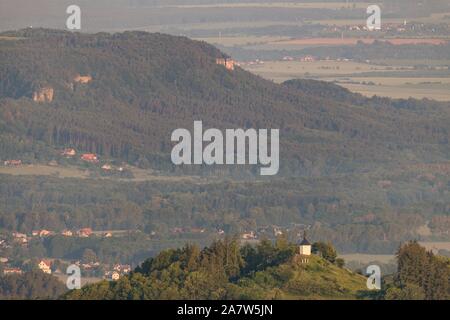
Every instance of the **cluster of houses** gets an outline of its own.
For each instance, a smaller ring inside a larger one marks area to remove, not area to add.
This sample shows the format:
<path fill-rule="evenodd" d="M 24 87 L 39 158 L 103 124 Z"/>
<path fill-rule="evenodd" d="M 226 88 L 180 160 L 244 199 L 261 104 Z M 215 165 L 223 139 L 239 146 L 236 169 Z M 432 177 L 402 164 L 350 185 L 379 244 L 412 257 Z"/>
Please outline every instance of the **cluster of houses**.
<path fill-rule="evenodd" d="M 119 280 L 121 276 L 128 274 L 131 272 L 131 267 L 132 266 L 128 265 L 115 264 L 112 270 L 108 271 L 105 272 L 104 277 L 105 279 L 115 281 Z"/>
<path fill-rule="evenodd" d="M 98 155 L 97 155 L 93 153 L 82 153 L 80 157 L 81 160 L 90 163 L 99 163 L 100 161 Z M 67 149 L 62 150 L 61 155 L 67 158 L 71 158 L 75 157 L 77 153 L 75 149 L 71 148 L 67 148 Z M 125 171 L 123 166 L 116 167 L 110 164 L 104 164 L 101 168 L 102 170 L 107 171 L 111 171 L 115 170 L 121 172 Z"/>
<path fill-rule="evenodd" d="M 107 266 L 108 271 L 105 271 L 104 276 L 105 279 L 117 281 L 122 276 L 131 273 L 131 265 L 127 264 L 115 264 L 111 266 Z M 78 266 L 82 271 L 87 272 L 91 271 L 102 266 L 100 262 L 83 263 L 80 261 L 75 261 L 74 264 Z M 52 261 L 47 259 L 43 259 L 39 261 L 37 266 L 41 271 L 47 274 L 52 274 Z M 64 273 L 60 270 L 56 270 L 55 274 L 56 273 Z"/>
<path fill-rule="evenodd" d="M 75 261 L 74 264 L 78 266 L 82 270 L 82 274 L 88 272 L 90 272 L 98 268 L 102 267 L 108 271 L 104 272 L 103 278 L 109 280 L 115 281 L 119 280 L 121 276 L 129 274 L 132 270 L 131 265 L 126 264 L 103 265 L 99 262 L 83 263 L 80 261 Z M 37 269 L 41 271 L 46 274 L 64 274 L 64 271 L 57 269 L 55 269 L 53 260 L 49 259 L 40 259 L 36 265 Z M 23 268 L 8 266 L 9 258 L 0 257 L 0 265 L 4 266 L 3 269 L 3 275 L 19 275 L 24 273 Z"/>
<path fill-rule="evenodd" d="M 80 159 L 84 161 L 94 163 L 98 163 L 99 161 L 98 157 L 96 154 L 92 153 L 83 153 L 85 154 L 81 154 Z M 67 158 L 71 158 L 75 157 L 77 153 L 75 149 L 71 148 L 66 148 L 68 149 L 64 149 L 61 153 L 61 156 L 63 156 Z"/>
<path fill-rule="evenodd" d="M 282 235 L 287 234 L 291 232 L 298 233 L 299 230 L 305 230 L 310 228 L 310 225 L 292 223 L 290 226 L 284 226 L 270 225 L 262 226 L 258 227 L 253 230 L 247 230 L 241 233 L 240 234 L 240 239 L 244 241 L 249 241 L 256 240 L 262 238 L 276 238 Z M 211 230 L 205 228 L 189 227 L 175 227 L 170 229 L 170 233 L 173 235 L 194 234 L 209 234 L 213 233 L 220 236 L 225 234 L 224 230 L 219 228 Z M 152 233 L 153 236 L 157 233 Z"/>
<path fill-rule="evenodd" d="M 100 162 L 98 155 L 91 153 L 84 153 L 79 157 L 82 161 L 95 164 Z M 76 150 L 72 148 L 68 148 L 61 151 L 60 155 L 67 158 L 74 158 L 77 154 Z M 18 159 L 10 159 L 3 162 L 4 166 L 13 167 L 17 167 L 23 164 L 22 160 Z M 101 168 L 105 171 L 109 171 L 116 170 L 120 172 L 124 172 L 124 167 L 120 166 L 119 167 L 115 167 L 110 164 L 104 164 Z M 55 166 L 59 164 L 55 160 L 49 161 L 49 165 Z"/>
<path fill-rule="evenodd" d="M 410 30 L 414 30 L 417 28 L 416 24 L 409 24 L 405 21 L 402 23 L 384 23 L 380 26 L 382 31 L 393 31 L 401 33 Z M 356 31 L 370 31 L 366 24 L 359 24 L 355 25 L 335 25 L 327 27 L 324 31 L 333 32 Z M 424 26 L 422 23 L 422 27 Z"/>
<path fill-rule="evenodd" d="M 35 230 L 28 234 L 17 232 L 12 232 L 12 243 L 10 243 L 5 239 L 0 239 L 0 248 L 11 248 L 13 244 L 18 244 L 26 247 L 29 241 L 36 238 L 44 238 L 53 236 L 60 235 L 67 237 L 87 238 L 94 235 L 93 229 L 89 228 L 82 228 L 77 230 L 64 230 L 60 232 L 57 232 L 44 229 L 40 230 Z M 113 236 L 112 232 L 107 231 L 103 232 L 95 232 L 95 236 L 99 236 L 105 238 L 109 238 Z"/>
<path fill-rule="evenodd" d="M 38 237 L 43 238 L 53 236 L 60 234 L 60 235 L 70 237 L 74 236 L 82 238 L 86 238 L 92 236 L 93 232 L 91 228 L 83 228 L 75 231 L 69 230 L 64 230 L 58 233 L 58 232 L 48 230 L 44 229 L 40 230 L 33 230 L 30 236 L 24 233 L 17 232 L 13 232 L 12 235 L 15 243 L 19 243 L 26 244 L 32 238 Z M 112 236 L 112 234 L 106 231 L 103 236 L 108 237 Z"/>
<path fill-rule="evenodd" d="M 173 227 L 175 228 L 171 228 L 170 231 L 173 234 L 187 234 L 185 233 L 200 234 L 205 233 L 207 230 L 204 228 L 186 227 Z"/>
<path fill-rule="evenodd" d="M 317 61 L 317 58 L 314 56 L 310 55 L 306 55 L 298 58 L 295 58 L 291 56 L 284 56 L 282 59 L 282 61 L 295 61 L 297 60 L 301 62 L 313 62 Z"/>

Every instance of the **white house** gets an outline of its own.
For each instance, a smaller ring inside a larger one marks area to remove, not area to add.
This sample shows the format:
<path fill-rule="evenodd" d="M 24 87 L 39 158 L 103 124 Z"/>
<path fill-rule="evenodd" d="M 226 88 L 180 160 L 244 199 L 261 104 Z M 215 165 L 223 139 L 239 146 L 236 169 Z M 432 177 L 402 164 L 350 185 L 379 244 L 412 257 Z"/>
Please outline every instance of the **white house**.
<path fill-rule="evenodd" d="M 52 273 L 51 268 L 51 262 L 47 260 L 41 260 L 38 265 L 38 268 L 43 272 L 47 274 L 51 274 Z"/>
<path fill-rule="evenodd" d="M 114 281 L 118 281 L 120 278 L 120 274 L 117 272 L 115 271 L 111 273 L 111 280 Z"/>
<path fill-rule="evenodd" d="M 303 264 L 303 263 L 307 263 L 309 262 L 309 258 L 311 255 L 311 249 L 312 247 L 310 243 L 307 239 L 306 236 L 306 231 L 303 238 L 303 239 L 299 244 L 299 250 L 298 261 Z"/>
<path fill-rule="evenodd" d="M 311 254 L 311 249 L 312 247 L 308 240 L 307 240 L 305 236 L 302 241 L 300 243 L 299 248 L 299 252 L 301 255 L 310 256 Z"/>

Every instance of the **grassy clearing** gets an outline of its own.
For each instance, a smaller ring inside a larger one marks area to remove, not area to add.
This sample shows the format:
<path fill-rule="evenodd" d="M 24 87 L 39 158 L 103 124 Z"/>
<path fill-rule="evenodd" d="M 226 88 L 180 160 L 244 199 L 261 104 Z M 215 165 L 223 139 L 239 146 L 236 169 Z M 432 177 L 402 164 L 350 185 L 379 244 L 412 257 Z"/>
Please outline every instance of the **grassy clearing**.
<path fill-rule="evenodd" d="M 52 166 L 41 164 L 34 164 L 32 165 L 24 165 L 16 167 L 8 167 L 0 166 L 0 174 L 5 174 L 19 176 L 23 175 L 34 176 L 49 176 L 61 178 L 67 178 L 86 179 L 90 178 L 90 174 L 89 170 L 84 170 L 74 166 Z M 98 179 L 112 179 L 120 181 L 133 181 L 137 182 L 152 181 L 181 182 L 180 181 L 201 183 L 207 181 L 206 180 L 193 176 L 172 176 L 158 175 L 155 171 L 141 169 L 134 167 L 130 167 L 129 169 L 133 174 L 135 178 L 129 179 L 107 177 L 95 178 Z"/>
<path fill-rule="evenodd" d="M 89 172 L 75 167 L 58 167 L 46 165 L 37 164 L 35 165 L 26 165 L 15 167 L 6 167 L 0 166 L 0 174 L 19 175 L 33 175 L 56 176 L 62 178 L 86 178 L 89 176 Z"/>

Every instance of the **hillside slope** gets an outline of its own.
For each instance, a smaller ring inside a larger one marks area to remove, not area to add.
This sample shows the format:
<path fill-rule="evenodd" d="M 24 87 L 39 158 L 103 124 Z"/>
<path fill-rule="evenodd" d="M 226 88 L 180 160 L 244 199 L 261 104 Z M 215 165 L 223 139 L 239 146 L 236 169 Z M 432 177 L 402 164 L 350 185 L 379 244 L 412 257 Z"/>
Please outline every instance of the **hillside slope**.
<path fill-rule="evenodd" d="M 244 246 L 240 248 L 235 240 L 226 239 L 223 241 L 217 241 L 202 250 L 195 246 L 188 245 L 181 249 L 164 251 L 155 257 L 147 260 L 130 275 L 126 276 L 115 282 L 102 282 L 84 287 L 80 290 L 74 290 L 65 295 L 65 299 L 104 299 L 108 300 L 163 299 L 257 299 L 263 300 L 280 299 L 355 299 L 363 297 L 366 290 L 366 278 L 343 268 L 338 267 L 318 256 L 311 256 L 309 263 L 301 264 L 294 259 L 299 247 L 279 241 L 274 245 L 265 240 L 254 246 Z"/>
<path fill-rule="evenodd" d="M 448 105 L 428 101 L 371 99 L 339 91 L 333 86 L 323 83 L 304 82 L 299 84 L 293 81 L 280 85 L 262 79 L 237 67 L 233 72 L 215 63 L 217 58 L 225 56 L 213 46 L 180 37 L 140 32 L 127 32 L 119 34 L 83 34 L 41 29 L 27 29 L 19 31 L 3 33 L 0 42 L 0 152 L 2 160 L 22 156 L 31 161 L 37 159 L 52 159 L 56 149 L 69 146 L 134 163 L 139 159 L 146 159 L 154 168 L 171 169 L 170 156 L 170 133 L 178 127 L 192 128 L 194 120 L 203 120 L 204 127 L 231 128 L 280 128 L 281 167 L 284 173 L 304 174 L 352 171 L 379 164 L 448 160 L 448 148 L 450 115 Z"/>

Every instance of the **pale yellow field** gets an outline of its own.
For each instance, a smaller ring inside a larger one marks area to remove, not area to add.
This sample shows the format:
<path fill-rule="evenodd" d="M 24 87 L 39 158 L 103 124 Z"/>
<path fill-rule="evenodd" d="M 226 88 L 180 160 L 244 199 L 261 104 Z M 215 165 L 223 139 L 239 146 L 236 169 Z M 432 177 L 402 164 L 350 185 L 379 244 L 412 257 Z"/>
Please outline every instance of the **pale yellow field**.
<path fill-rule="evenodd" d="M 445 250 L 450 251 L 450 242 L 420 242 L 420 245 L 424 246 L 427 250 L 431 250 L 434 252 L 438 251 L 439 250 Z"/>
<path fill-rule="evenodd" d="M 350 77 L 351 81 L 360 82 L 372 82 L 377 85 L 368 85 L 351 83 L 339 82 L 339 79 L 331 78 L 325 78 L 322 80 L 329 81 L 338 80 L 338 84 L 352 91 L 357 92 L 369 97 L 375 95 L 388 96 L 394 98 L 407 98 L 411 97 L 419 99 L 426 98 L 431 98 L 440 101 L 450 101 L 450 78 L 405 78 L 387 77 L 383 78 L 379 77 Z"/>
<path fill-rule="evenodd" d="M 395 256 L 393 255 L 371 254 L 346 254 L 342 255 L 339 255 L 339 257 L 344 259 L 347 262 L 355 261 L 356 262 L 364 263 L 368 263 L 376 261 L 380 262 L 385 263 L 395 262 Z"/>
<path fill-rule="evenodd" d="M 16 40 L 21 40 L 25 38 L 20 37 L 14 37 L 4 36 L 0 36 L 0 40 L 5 40 L 9 41 Z"/>
<path fill-rule="evenodd" d="M 196 38 L 196 40 L 204 41 L 214 45 L 233 46 L 238 45 L 236 46 L 254 45 L 270 43 L 275 41 L 279 41 L 288 40 L 290 37 L 279 37 L 263 36 L 259 37 L 255 36 L 240 36 L 238 37 L 216 37 Z"/>
<path fill-rule="evenodd" d="M 376 71 L 387 71 L 388 67 L 348 61 L 320 61 L 312 62 L 290 61 L 267 61 L 262 64 L 256 64 L 252 65 L 246 64 L 243 65 L 244 68 L 265 78 L 272 79 L 277 82 L 282 82 L 289 79 L 301 77 L 307 74 L 314 76 L 331 76 Z"/>
<path fill-rule="evenodd" d="M 364 19 L 325 19 L 323 20 L 309 20 L 309 22 L 322 24 L 327 25 L 334 25 L 338 26 L 353 25 L 365 24 L 366 20 Z M 450 14 L 450 12 L 445 12 L 443 13 L 438 13 L 429 15 L 431 16 L 425 17 L 408 19 L 407 21 L 412 22 L 434 23 L 449 22 L 444 18 Z M 382 18 L 382 23 L 393 23 L 400 24 L 406 20 L 402 18 Z"/>
<path fill-rule="evenodd" d="M 426 98 L 435 100 L 440 101 L 450 101 L 450 86 L 446 89 L 438 88 L 431 88 L 425 87 L 421 88 L 415 87 L 393 86 L 380 85 L 372 86 L 353 84 L 338 84 L 354 92 L 357 92 L 364 95 L 364 96 L 371 97 L 375 95 L 380 96 L 384 96 L 396 99 L 405 99 L 410 98 L 421 99 Z"/>
<path fill-rule="evenodd" d="M 358 73 L 377 72 L 387 72 L 411 70 L 414 67 L 402 66 L 384 66 L 361 63 L 349 61 L 322 61 L 312 62 L 290 61 L 267 61 L 262 64 L 243 64 L 242 67 L 251 72 L 278 83 L 291 79 L 302 78 L 313 78 L 326 81 L 337 81 L 338 84 L 354 92 L 357 92 L 370 97 L 374 95 L 391 97 L 392 98 L 407 98 L 411 97 L 419 99 L 428 98 L 440 101 L 450 101 L 450 77 L 406 78 L 408 77 L 381 77 L 378 75 L 375 77 L 358 77 Z M 362 84 L 363 82 L 370 83 L 374 83 L 375 85 Z"/>
<path fill-rule="evenodd" d="M 356 77 L 352 76 L 351 79 L 353 81 L 366 82 L 371 81 L 379 85 L 399 86 L 402 85 L 439 85 L 437 84 L 446 85 L 450 85 L 450 77 L 445 78 L 445 77 L 408 78 L 404 77 Z M 329 81 L 335 80 L 333 78 L 324 78 L 324 80 Z M 449 89 L 450 92 L 450 86 Z"/>
<path fill-rule="evenodd" d="M 45 165 L 38 164 L 36 165 L 25 165 L 17 167 L 8 167 L 0 166 L 0 174 L 21 175 L 50 175 L 57 176 L 61 178 L 87 178 L 89 174 L 88 172 L 74 167 L 57 167 Z"/>
<path fill-rule="evenodd" d="M 177 5 L 166 5 L 158 6 L 158 8 L 175 8 L 190 9 L 195 8 L 199 9 L 206 8 L 297 8 L 312 9 L 316 8 L 323 9 L 329 9 L 352 8 L 352 7 L 359 8 L 366 8 L 371 4 L 367 2 L 350 3 L 350 5 L 344 1 L 341 2 L 309 2 L 300 3 L 294 2 L 286 2 L 264 3 L 244 3 L 246 2 L 238 3 L 230 3 L 208 4 Z"/>

